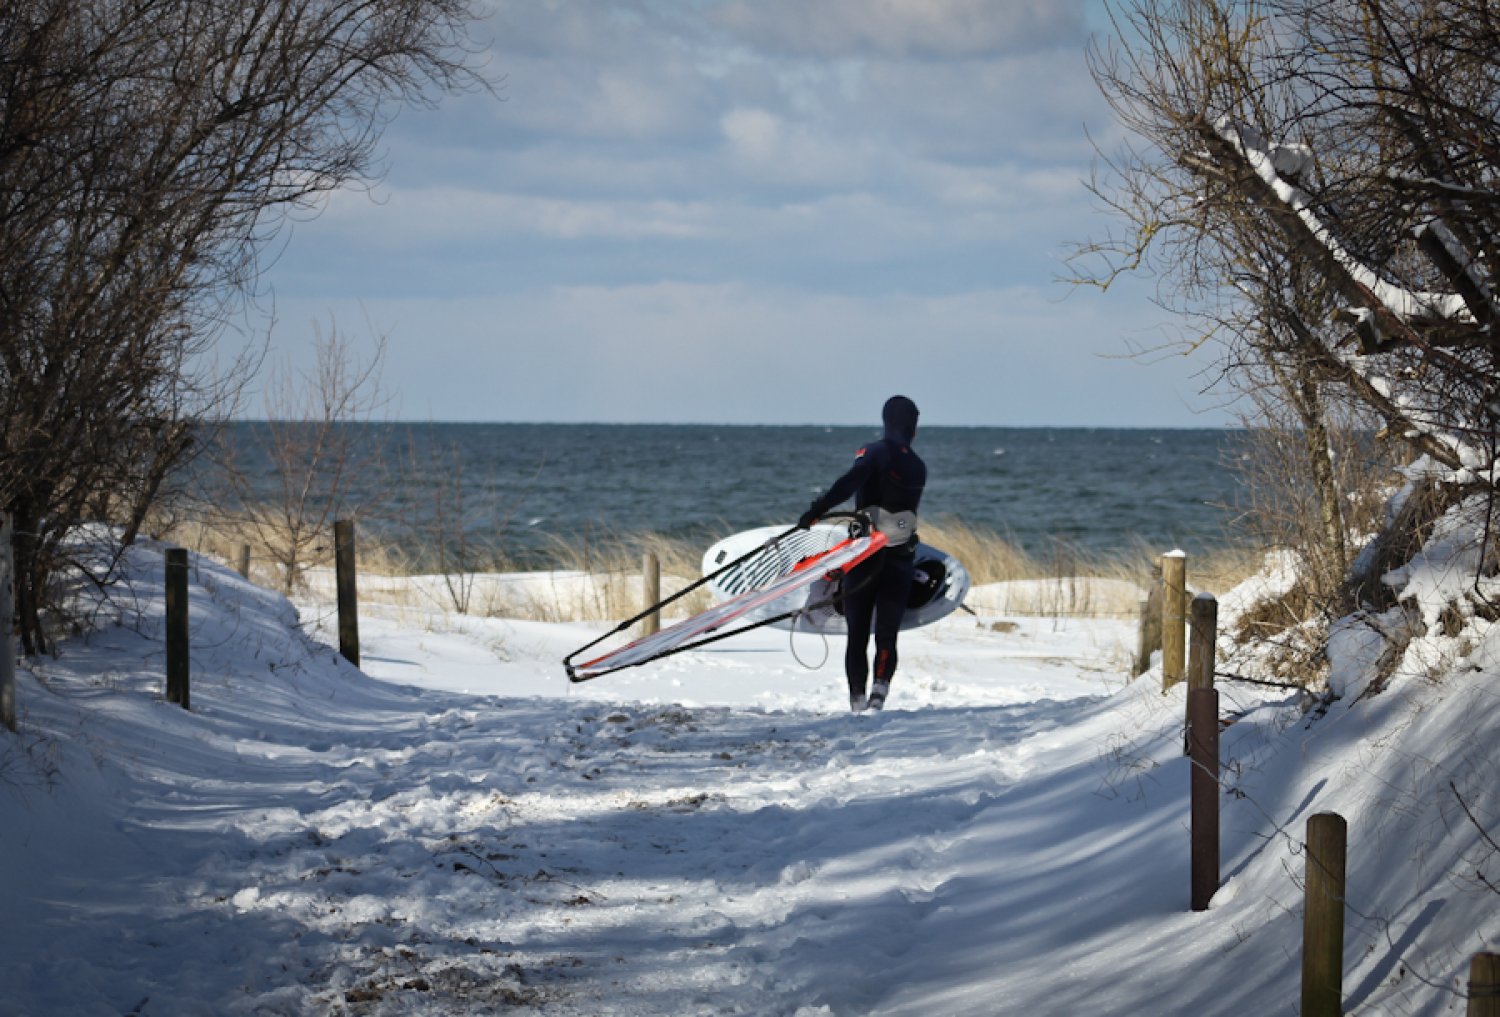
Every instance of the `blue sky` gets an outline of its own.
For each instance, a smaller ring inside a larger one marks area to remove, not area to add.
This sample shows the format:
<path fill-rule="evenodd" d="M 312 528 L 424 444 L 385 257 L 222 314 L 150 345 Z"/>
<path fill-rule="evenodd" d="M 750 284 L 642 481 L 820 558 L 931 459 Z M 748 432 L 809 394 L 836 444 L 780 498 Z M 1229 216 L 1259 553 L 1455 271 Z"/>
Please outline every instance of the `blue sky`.
<path fill-rule="evenodd" d="M 432 111 L 403 111 L 384 136 L 384 177 L 373 189 L 342 192 L 288 233 L 264 280 L 274 297 L 273 358 L 304 358 L 311 334 L 331 321 L 359 346 L 385 335 L 384 381 L 400 417 L 417 420 L 781 423 L 868 423 L 894 391 L 914 397 L 930 425 L 1218 426 L 1232 422 L 1220 399 L 1202 393 L 1210 361 L 1178 354 L 1130 359 L 1131 350 L 1160 344 L 1168 316 L 1149 302 L 1150 282 L 1127 283 L 1102 294 L 1061 283 L 1067 244 L 1102 234 L 1110 224 L 1084 186 L 1095 156 L 1089 136 L 1109 146 L 1119 133 L 1084 64 L 1087 37 L 1105 27 L 1097 3 L 1055 0 L 495 0 L 485 28 L 488 74 L 502 79 L 499 96 L 455 95 Z"/>

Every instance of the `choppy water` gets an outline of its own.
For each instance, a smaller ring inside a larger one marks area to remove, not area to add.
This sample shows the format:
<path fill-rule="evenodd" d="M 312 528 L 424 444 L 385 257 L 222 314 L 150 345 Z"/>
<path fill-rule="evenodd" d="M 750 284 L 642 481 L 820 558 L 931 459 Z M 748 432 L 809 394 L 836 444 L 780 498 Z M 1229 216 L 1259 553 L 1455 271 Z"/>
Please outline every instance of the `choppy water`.
<path fill-rule="evenodd" d="M 466 535 L 475 542 L 497 542 L 524 559 L 554 536 L 573 541 L 586 534 L 613 535 L 650 531 L 707 543 L 727 533 L 756 526 L 788 524 L 851 463 L 855 449 L 878 435 L 876 428 L 793 426 L 476 424 L 352 425 L 370 459 L 384 464 L 384 470 L 362 470 L 352 500 L 381 508 L 372 525 L 394 527 L 392 520 L 431 521 L 440 488 L 462 493 L 446 498 L 447 528 L 460 505 Z M 1211 430 L 961 428 L 923 427 L 914 445 L 930 467 L 922 514 L 931 519 L 953 518 L 1007 535 L 1034 554 L 1046 554 L 1059 540 L 1103 553 L 1136 545 L 1201 551 L 1236 542 L 1228 528 L 1242 483 L 1230 466 L 1243 439 L 1239 432 Z M 274 486 L 256 424 L 240 424 L 230 430 L 243 466 L 269 494 Z"/>

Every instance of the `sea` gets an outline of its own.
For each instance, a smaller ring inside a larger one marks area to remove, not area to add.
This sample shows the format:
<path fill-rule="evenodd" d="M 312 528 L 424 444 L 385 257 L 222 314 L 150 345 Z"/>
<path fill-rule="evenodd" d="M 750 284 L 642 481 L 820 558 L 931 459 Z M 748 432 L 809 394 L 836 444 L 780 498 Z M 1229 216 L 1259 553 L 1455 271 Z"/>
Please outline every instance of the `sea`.
<path fill-rule="evenodd" d="M 513 561 L 542 563 L 552 547 L 649 533 L 706 545 L 733 532 L 759 526 L 788 525 L 851 464 L 858 448 L 879 437 L 878 427 L 477 423 L 341 424 L 348 451 L 344 502 L 379 538 L 420 542 L 437 533 L 504 550 Z M 1031 428 L 923 426 L 914 444 L 930 470 L 921 515 L 933 521 L 951 520 L 1002 535 L 1034 555 L 1052 555 L 1062 546 L 1102 555 L 1139 550 L 1205 552 L 1243 543 L 1235 527 L 1245 483 L 1235 464 L 1243 458 L 1244 432 L 1208 429 Z M 232 424 L 225 439 L 257 491 L 274 500 L 280 484 L 267 452 L 268 431 L 262 422 Z"/>

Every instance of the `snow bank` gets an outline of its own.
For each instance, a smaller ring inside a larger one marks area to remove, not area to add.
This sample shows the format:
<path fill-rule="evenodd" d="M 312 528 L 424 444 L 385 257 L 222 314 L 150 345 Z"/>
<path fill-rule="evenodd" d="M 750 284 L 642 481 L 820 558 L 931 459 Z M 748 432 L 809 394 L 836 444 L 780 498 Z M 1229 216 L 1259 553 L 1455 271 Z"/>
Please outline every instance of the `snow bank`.
<path fill-rule="evenodd" d="M 1488 633 L 1443 678 L 1401 673 L 1380 696 L 1348 697 L 1307 716 L 1294 694 L 1246 686 L 1224 687 L 1224 884 L 1208 913 L 1188 912 L 1187 766 L 1181 755 L 1182 690 L 1163 696 L 1157 672 L 1127 684 L 1131 621 L 958 615 L 902 637 L 902 668 L 885 714 L 849 717 L 836 658 L 814 671 L 821 643 L 766 631 L 580 686 L 568 686 L 557 661 L 601 627 L 514 621 L 371 603 L 362 618 L 363 674 L 332 653 L 329 607 L 303 602 L 301 629 L 286 602 L 200 560 L 192 586 L 193 713 L 163 702 L 161 556 L 148 547 L 129 554 L 129 584 L 110 595 L 118 622 L 22 669 L 22 735 L 0 735 L 0 1012 L 22 1014 L 775 1014 L 1295 1014 L 1302 826 L 1311 813 L 1334 808 L 1351 821 L 1346 1012 L 1375 1015 L 1458 1013 L 1468 956 L 1500 935 L 1495 889 L 1481 881 L 1497 860 L 1465 812 L 1500 830 L 1494 743 L 1497 639 Z"/>

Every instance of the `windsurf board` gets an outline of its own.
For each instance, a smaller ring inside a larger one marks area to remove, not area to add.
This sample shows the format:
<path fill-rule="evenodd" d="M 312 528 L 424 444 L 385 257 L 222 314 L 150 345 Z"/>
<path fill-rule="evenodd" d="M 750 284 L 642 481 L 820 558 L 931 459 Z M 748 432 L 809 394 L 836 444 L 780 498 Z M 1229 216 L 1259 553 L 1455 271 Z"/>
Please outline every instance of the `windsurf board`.
<path fill-rule="evenodd" d="M 708 548 L 702 560 L 703 573 L 708 576 L 739 558 L 752 555 L 738 565 L 709 580 L 707 586 L 716 599 L 727 600 L 757 589 L 794 570 L 802 559 L 822 553 L 850 537 L 847 524 L 824 523 L 793 532 L 770 546 L 763 546 L 787 529 L 775 526 L 750 529 L 727 537 Z M 970 574 L 958 560 L 946 552 L 919 541 L 916 551 L 912 592 L 901 626 L 903 630 L 931 624 L 960 607 L 971 586 Z M 775 623 L 776 627 L 828 632 L 846 632 L 839 588 L 836 581 L 824 581 L 811 585 L 801 614 Z"/>
<path fill-rule="evenodd" d="M 759 620 L 797 609 L 806 600 L 806 589 L 827 581 L 827 576 L 852 568 L 865 558 L 885 546 L 885 535 L 878 533 L 851 537 L 841 528 L 841 539 L 799 561 L 767 582 L 732 595 L 702 612 L 577 665 L 571 659 L 595 644 L 589 644 L 563 660 L 571 682 L 582 682 L 609 672 L 644 663 L 709 638 L 731 623 L 744 622 L 746 627 Z"/>

